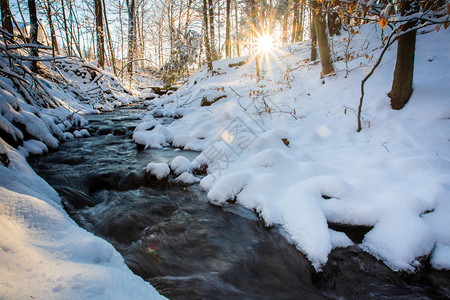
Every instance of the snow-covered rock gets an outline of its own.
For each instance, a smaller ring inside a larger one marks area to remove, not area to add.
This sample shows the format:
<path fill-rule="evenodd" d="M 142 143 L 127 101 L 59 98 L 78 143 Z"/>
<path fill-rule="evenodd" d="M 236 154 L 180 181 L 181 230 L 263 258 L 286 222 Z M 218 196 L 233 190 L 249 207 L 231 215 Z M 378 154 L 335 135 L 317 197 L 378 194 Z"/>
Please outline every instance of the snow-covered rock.
<path fill-rule="evenodd" d="M 156 163 L 152 162 L 148 164 L 146 168 L 146 172 L 151 174 L 155 176 L 158 180 L 161 180 L 165 178 L 170 174 L 170 170 L 169 166 L 165 163 Z"/>

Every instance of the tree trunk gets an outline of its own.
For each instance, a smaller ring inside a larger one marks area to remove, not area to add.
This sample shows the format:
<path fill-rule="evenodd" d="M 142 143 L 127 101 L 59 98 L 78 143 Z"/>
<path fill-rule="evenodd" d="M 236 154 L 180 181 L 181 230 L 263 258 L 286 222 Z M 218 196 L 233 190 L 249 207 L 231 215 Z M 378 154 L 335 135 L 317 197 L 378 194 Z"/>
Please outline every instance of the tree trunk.
<path fill-rule="evenodd" d="M 104 42 L 103 21 L 103 13 L 102 0 L 94 0 L 95 11 L 96 27 L 97 49 L 98 66 L 99 66 L 103 69 L 104 69 L 105 61 L 105 51 Z"/>
<path fill-rule="evenodd" d="M 388 95 L 391 100 L 391 105 L 392 109 L 399 110 L 405 106 L 409 99 L 412 93 L 415 52 L 416 30 L 411 31 L 399 37 L 397 41 L 397 56 L 393 79 L 392 87 L 390 92 Z M 401 15 L 405 15 L 410 10 L 412 1 L 405 1 L 401 3 L 399 8 Z M 401 31 L 406 31 L 415 26 L 415 22 L 408 22 Z"/>
<path fill-rule="evenodd" d="M 3 29 L 4 29 L 11 34 L 13 34 L 13 27 L 11 17 L 10 7 L 9 4 L 9 0 L 0 0 L 1 6 L 0 4 L 1 8 L 2 25 Z"/>
<path fill-rule="evenodd" d="M 294 0 L 293 7 L 293 11 L 294 13 L 293 18 L 292 35 L 291 39 L 292 43 L 294 43 L 298 42 L 299 26 L 299 0 Z"/>
<path fill-rule="evenodd" d="M 17 7 L 21 16 L 22 20 L 24 24 L 26 23 L 21 7 L 20 2 L 20 0 L 17 0 Z M 28 38 L 29 36 L 29 34 L 27 29 L 25 25 L 24 27 L 25 34 Z"/>
<path fill-rule="evenodd" d="M 214 11 L 213 0 L 208 0 L 209 20 L 210 43 L 212 61 L 213 60 L 217 60 L 218 58 L 216 49 L 215 44 L 215 37 L 214 18 Z"/>
<path fill-rule="evenodd" d="M 79 53 L 79 56 L 82 57 L 82 53 L 79 41 L 80 36 L 79 31 L 79 23 L 74 12 L 73 5 L 73 0 L 72 1 L 68 1 L 69 9 L 70 15 L 69 13 L 70 19 L 69 17 L 70 22 L 70 26 L 69 27 L 71 39 L 71 44 L 73 40 L 73 44 L 74 43 L 78 53 Z M 74 16 L 75 18 L 75 22 L 77 26 L 78 30 L 78 34 L 79 35 L 74 34 L 74 24 L 73 26 L 74 20 Z M 78 39 L 77 38 L 78 35 Z"/>
<path fill-rule="evenodd" d="M 47 19 L 49 24 L 51 39 L 52 47 L 52 51 L 53 57 L 55 56 L 55 52 L 58 53 L 59 53 L 59 49 L 58 45 L 55 31 L 52 18 L 52 11 L 51 2 L 48 0 L 46 1 L 48 2 L 43 2 L 45 6 L 47 14 Z"/>
<path fill-rule="evenodd" d="M 230 58 L 231 56 L 231 49 L 230 32 L 231 20 L 230 16 L 231 6 L 231 0 L 226 0 L 226 29 L 225 48 L 225 54 L 227 58 Z"/>
<path fill-rule="evenodd" d="M 69 31 L 68 27 L 67 22 L 65 11 L 65 7 L 64 0 L 61 0 L 62 15 L 63 17 L 64 29 L 66 37 L 67 47 L 67 53 L 68 55 L 72 55 L 72 50 L 71 41 L 69 35 Z"/>
<path fill-rule="evenodd" d="M 114 75 L 117 76 L 117 72 L 115 59 L 114 52 L 112 45 L 112 42 L 110 33 L 109 26 L 107 18 L 106 9 L 105 0 L 102 0 L 104 17 L 105 18 L 105 22 L 107 35 L 109 48 L 110 51 L 111 61 L 113 68 Z"/>
<path fill-rule="evenodd" d="M 282 18 L 281 23 L 281 41 L 283 45 L 284 45 L 288 43 L 288 34 L 289 36 L 288 29 L 288 18 L 285 14 Z"/>
<path fill-rule="evenodd" d="M 311 52 L 310 56 L 311 56 L 310 60 L 312 61 L 316 61 L 317 57 L 317 39 L 314 22 L 312 22 L 312 14 L 314 14 L 314 11 L 311 10 L 310 18 L 311 30 L 310 35 L 311 33 Z"/>
<path fill-rule="evenodd" d="M 333 65 L 331 59 L 330 48 L 328 42 L 328 37 L 326 31 L 326 23 L 324 17 L 320 9 L 318 14 L 313 10 L 313 20 L 316 34 L 318 42 L 320 58 L 322 67 L 321 77 L 330 74 L 334 73 Z M 317 2 L 312 0 L 313 9 L 318 9 Z"/>
<path fill-rule="evenodd" d="M 390 92 L 388 95 L 391 100 L 391 107 L 396 110 L 402 109 L 408 101 L 412 93 L 415 52 L 416 30 L 409 32 L 398 38 L 397 43 L 398 46 L 397 51 L 397 56 L 393 79 L 392 87 Z"/>
<path fill-rule="evenodd" d="M 208 70 L 212 73 L 213 68 L 212 61 L 210 44 L 208 30 L 209 32 L 208 19 L 208 7 L 207 0 L 203 0 L 203 15 L 204 35 L 204 39 L 206 55 Z"/>
<path fill-rule="evenodd" d="M 303 18 L 304 10 L 304 5 L 301 5 L 300 16 L 298 32 L 298 37 L 299 41 L 303 41 L 304 22 L 304 16 Z"/>
<path fill-rule="evenodd" d="M 236 41 L 235 39 L 236 45 L 236 52 L 238 58 L 240 55 L 239 35 L 239 31 L 238 16 L 238 4 L 237 0 L 234 1 L 235 7 L 235 29 Z"/>
<path fill-rule="evenodd" d="M 221 28 L 220 23 L 221 17 L 220 8 L 220 4 L 218 0 L 217 3 L 217 18 L 218 22 L 217 25 L 218 41 L 216 49 L 217 59 L 220 59 L 221 55 Z"/>
<path fill-rule="evenodd" d="M 28 0 L 28 4 L 30 20 L 30 43 L 33 44 L 37 44 L 38 32 L 38 21 L 37 17 L 36 4 L 35 0 Z M 32 47 L 31 49 L 30 47 L 30 52 L 31 56 L 35 56 L 36 57 L 38 56 L 38 52 L 37 47 Z M 31 68 L 33 72 L 36 72 L 37 66 L 37 65 L 36 61 L 32 61 L 32 68 Z"/>
<path fill-rule="evenodd" d="M 131 81 L 133 74 L 133 61 L 135 49 L 136 39 L 136 34 L 135 13 L 135 0 L 127 0 L 128 18 L 128 63 L 127 70 L 129 74 L 130 78 L 130 82 Z"/>
<path fill-rule="evenodd" d="M 252 39 L 255 39 L 257 35 L 257 31 L 256 33 L 257 28 L 260 28 L 260 25 L 258 21 L 258 12 L 255 0 L 251 0 L 249 1 L 250 11 L 250 19 L 252 31 L 251 29 L 251 35 Z M 254 45 L 253 52 L 254 50 L 254 54 L 256 69 L 256 76 L 259 80 L 260 76 L 260 72 L 259 59 L 258 54 L 259 56 L 258 50 L 256 50 Z"/>

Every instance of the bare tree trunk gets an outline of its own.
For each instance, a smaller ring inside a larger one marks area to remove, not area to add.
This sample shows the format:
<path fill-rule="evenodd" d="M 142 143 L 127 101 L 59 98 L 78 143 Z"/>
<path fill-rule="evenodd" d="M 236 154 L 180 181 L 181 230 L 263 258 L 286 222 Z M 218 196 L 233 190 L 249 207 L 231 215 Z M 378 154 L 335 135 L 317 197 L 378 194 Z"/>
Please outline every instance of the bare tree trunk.
<path fill-rule="evenodd" d="M 188 29 L 189 24 L 190 20 L 190 14 L 191 8 L 190 8 L 192 4 L 192 0 L 188 0 L 187 7 L 187 13 L 185 25 L 185 31 L 189 30 Z"/>
<path fill-rule="evenodd" d="M 310 15 L 311 33 L 310 31 L 311 37 L 311 52 L 310 56 L 311 56 L 310 60 L 312 61 L 316 61 L 317 57 L 317 39 L 314 22 L 312 20 L 312 14 L 314 14 L 314 12 L 312 9 Z"/>
<path fill-rule="evenodd" d="M 35 0 L 28 0 L 28 4 L 30 20 L 30 43 L 33 44 L 37 44 L 38 32 L 38 21 L 37 17 L 36 4 Z M 31 56 L 38 56 L 38 52 L 37 47 L 33 47 L 30 51 Z M 37 67 L 36 61 L 32 61 L 32 66 L 31 70 L 36 73 Z"/>
<path fill-rule="evenodd" d="M 237 57 L 241 56 L 240 55 L 239 35 L 238 10 L 238 4 L 237 0 L 234 1 L 235 7 L 235 25 L 236 45 L 236 49 Z"/>
<path fill-rule="evenodd" d="M 255 38 L 256 34 L 256 28 L 259 28 L 258 19 L 258 12 L 255 0 L 251 0 L 249 1 L 250 11 L 250 20 L 252 29 L 251 31 L 252 39 Z M 254 56 L 255 56 L 256 71 L 256 75 L 259 81 L 260 75 L 260 70 L 258 52 L 256 51 Z"/>
<path fill-rule="evenodd" d="M 288 29 L 288 19 L 287 15 L 285 15 L 282 17 L 281 24 L 281 41 L 283 45 L 288 43 L 288 38 L 289 34 Z"/>
<path fill-rule="evenodd" d="M 20 0 L 17 0 L 17 6 L 19 10 L 19 12 L 21 16 L 22 20 L 24 24 L 26 23 L 21 7 L 20 2 Z M 24 26 L 25 35 L 29 37 L 29 34 L 27 29 L 26 26 Z"/>
<path fill-rule="evenodd" d="M 392 87 L 390 92 L 388 95 L 391 100 L 391 107 L 396 110 L 402 109 L 408 101 L 412 93 L 415 54 L 416 30 L 412 30 L 400 36 L 397 41 L 397 56 L 393 79 Z M 400 6 L 400 11 L 403 16 L 409 9 L 410 11 L 412 1 L 403 1 Z M 403 31 L 406 31 L 412 28 L 415 24 L 415 22 L 409 22 L 404 26 Z"/>
<path fill-rule="evenodd" d="M 216 47 L 217 53 L 217 59 L 220 59 L 221 57 L 221 26 L 220 22 L 221 18 L 220 5 L 219 0 L 217 0 L 217 20 L 217 26 L 218 40 L 217 49 Z"/>
<path fill-rule="evenodd" d="M 69 13 L 70 19 L 69 17 L 70 24 L 69 28 L 70 32 L 71 40 L 74 43 L 78 53 L 79 53 L 80 57 L 82 57 L 82 53 L 79 41 L 79 37 L 80 35 L 78 33 L 78 38 L 77 40 L 77 35 L 74 34 L 74 27 L 73 23 L 74 21 L 73 19 L 75 15 L 75 21 L 77 25 L 77 26 L 79 30 L 79 24 L 76 18 L 76 14 L 74 13 L 73 4 L 72 5 L 73 0 L 69 1 L 68 0 L 69 9 L 70 15 Z"/>
<path fill-rule="evenodd" d="M 313 15 L 313 20 L 316 34 L 318 41 L 319 51 L 322 68 L 321 77 L 330 74 L 334 73 L 333 65 L 331 59 L 330 48 L 328 43 L 328 39 L 326 31 L 326 24 L 324 16 L 320 11 L 318 15 L 314 10 Z M 312 0 L 313 9 L 317 9 L 317 2 Z"/>
<path fill-rule="evenodd" d="M 231 21 L 230 17 L 231 5 L 231 0 L 226 0 L 226 29 L 225 48 L 225 54 L 227 58 L 230 58 L 231 56 L 231 50 L 230 31 Z"/>
<path fill-rule="evenodd" d="M 130 76 L 130 81 L 131 81 L 133 74 L 133 63 L 132 63 L 134 56 L 136 40 L 136 30 L 135 9 L 136 11 L 135 4 L 135 0 L 127 0 L 128 16 L 128 64 L 127 69 Z"/>
<path fill-rule="evenodd" d="M 120 4 L 118 13 L 119 15 L 120 32 L 121 40 L 121 44 L 120 48 L 121 54 L 121 70 L 123 70 L 124 66 L 124 34 L 122 18 L 122 4 Z M 122 82 L 123 80 L 124 72 L 120 72 L 121 76 Z"/>
<path fill-rule="evenodd" d="M 105 0 L 102 0 L 104 17 L 105 19 L 106 30 L 107 34 L 109 49 L 110 51 L 111 61 L 113 69 L 114 75 L 117 76 L 117 72 L 115 59 L 114 52 L 112 45 L 112 43 L 107 16 L 106 9 Z"/>
<path fill-rule="evenodd" d="M 388 95 L 391 100 L 391 107 L 396 110 L 402 109 L 408 101 L 412 93 L 415 53 L 416 31 L 414 30 L 399 37 L 397 41 L 397 56 L 393 79 L 392 87 L 390 92 Z"/>
<path fill-rule="evenodd" d="M 13 27 L 11 17 L 10 7 L 9 4 L 9 0 L 1 0 L 1 9 L 2 25 L 3 29 L 4 29 L 11 34 L 13 34 Z"/>
<path fill-rule="evenodd" d="M 293 7 L 293 13 L 294 11 L 293 19 L 292 34 L 291 39 L 292 43 L 294 43 L 298 42 L 299 28 L 299 0 L 294 0 Z"/>
<path fill-rule="evenodd" d="M 208 30 L 209 32 L 208 19 L 208 7 L 207 0 L 203 0 L 203 15 L 204 35 L 204 39 L 206 55 L 208 69 L 211 73 L 213 69 L 212 61 L 210 44 Z"/>
<path fill-rule="evenodd" d="M 55 31 L 52 18 L 52 9 L 50 0 L 45 1 L 47 2 L 43 2 L 44 6 L 45 6 L 47 18 L 49 24 L 51 39 L 52 47 L 52 51 L 53 57 L 55 56 L 55 52 L 58 53 L 59 53 L 59 49 Z"/>
<path fill-rule="evenodd" d="M 209 21 L 210 43 L 212 60 L 217 60 L 218 58 L 216 49 L 215 44 L 215 36 L 214 17 L 214 11 L 213 0 L 208 0 Z"/>
<path fill-rule="evenodd" d="M 68 55 L 72 55 L 72 51 L 71 40 L 69 36 L 69 31 L 68 27 L 67 22 L 65 11 L 65 5 L 64 0 L 61 0 L 61 4 L 63 20 L 65 35 L 66 35 L 67 47 L 67 53 Z"/>
<path fill-rule="evenodd" d="M 298 32 L 298 41 L 303 41 L 304 22 L 304 16 L 303 18 L 304 12 L 304 5 L 300 4 L 301 6 L 300 12 L 300 16 Z"/>
<path fill-rule="evenodd" d="M 105 61 L 105 51 L 104 42 L 103 21 L 103 13 L 102 0 L 94 0 L 95 11 L 96 27 L 97 48 L 97 52 L 98 64 L 102 69 L 104 69 Z"/>

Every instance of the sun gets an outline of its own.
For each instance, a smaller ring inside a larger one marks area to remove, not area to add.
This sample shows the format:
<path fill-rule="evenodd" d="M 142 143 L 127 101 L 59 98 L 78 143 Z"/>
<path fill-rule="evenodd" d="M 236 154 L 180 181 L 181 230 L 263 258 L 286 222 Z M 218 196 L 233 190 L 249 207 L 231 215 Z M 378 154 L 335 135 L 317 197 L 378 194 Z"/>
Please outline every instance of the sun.
<path fill-rule="evenodd" d="M 265 34 L 260 36 L 259 36 L 257 40 L 257 49 L 259 53 L 266 53 L 272 50 L 273 48 L 273 40 L 272 36 Z"/>

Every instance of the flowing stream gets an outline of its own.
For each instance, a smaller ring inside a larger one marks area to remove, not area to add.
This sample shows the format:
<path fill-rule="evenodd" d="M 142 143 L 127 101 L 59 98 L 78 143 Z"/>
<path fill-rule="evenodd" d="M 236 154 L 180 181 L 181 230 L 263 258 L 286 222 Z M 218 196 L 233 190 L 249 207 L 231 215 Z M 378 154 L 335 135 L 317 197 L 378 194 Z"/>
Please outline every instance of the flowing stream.
<path fill-rule="evenodd" d="M 131 138 L 135 126 L 140 122 L 129 117 L 144 110 L 144 106 L 136 105 L 104 114 L 87 116 L 91 137 L 66 141 L 57 151 L 38 157 L 32 157 L 28 160 L 38 174 L 56 189 L 62 197 L 66 211 L 80 226 L 109 241 L 123 256 L 130 269 L 153 285 L 164 295 L 172 299 L 333 299 L 342 297 L 346 299 L 375 299 L 384 298 L 407 299 L 444 299 L 450 297 L 450 276 L 448 271 L 435 271 L 427 267 L 413 275 L 393 272 L 382 263 L 362 251 L 357 245 L 344 249 L 333 250 L 323 272 L 316 273 L 304 255 L 288 242 L 280 229 L 275 227 L 267 228 L 254 213 L 239 206 L 215 207 L 207 202 L 205 193 L 196 186 L 185 187 L 168 183 L 154 182 L 143 172 L 148 162 L 169 162 L 180 154 L 192 160 L 198 153 L 173 149 L 151 149 L 141 152 Z"/>

